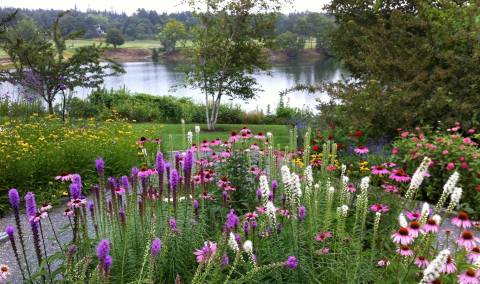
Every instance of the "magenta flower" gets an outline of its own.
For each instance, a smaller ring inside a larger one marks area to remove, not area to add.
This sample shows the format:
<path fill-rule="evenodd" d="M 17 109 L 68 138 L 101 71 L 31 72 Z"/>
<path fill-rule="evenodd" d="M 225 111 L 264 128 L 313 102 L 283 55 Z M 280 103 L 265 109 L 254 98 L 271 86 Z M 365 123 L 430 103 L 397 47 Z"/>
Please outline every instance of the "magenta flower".
<path fill-rule="evenodd" d="M 415 260 L 415 265 L 419 268 L 424 269 L 429 265 L 429 261 L 423 256 L 418 256 Z"/>
<path fill-rule="evenodd" d="M 414 241 L 414 237 L 410 235 L 409 230 L 409 229 L 405 227 L 401 227 L 398 231 L 391 235 L 393 242 L 406 246 Z"/>
<path fill-rule="evenodd" d="M 390 210 L 388 206 L 384 204 L 376 203 L 378 204 L 373 204 L 370 208 L 371 211 L 377 213 L 375 212 L 386 213 Z"/>
<path fill-rule="evenodd" d="M 30 218 L 35 216 L 37 212 L 36 205 L 35 196 L 32 192 L 28 192 L 25 197 L 25 203 L 27 216 L 30 220 Z"/>
<path fill-rule="evenodd" d="M 422 226 L 421 231 L 424 233 L 437 233 L 439 229 L 439 225 L 436 220 L 432 218 L 428 218 L 427 222 Z"/>
<path fill-rule="evenodd" d="M 472 222 L 469 219 L 469 217 L 467 213 L 463 211 L 460 211 L 457 216 L 453 217 L 451 221 L 453 225 L 454 225 L 460 228 L 467 229 L 471 227 L 472 226 Z"/>
<path fill-rule="evenodd" d="M 456 241 L 458 245 L 463 247 L 467 249 L 471 249 L 475 247 L 477 242 L 480 242 L 480 239 L 474 235 L 474 233 L 470 231 L 466 230 L 465 229 L 457 239 L 457 241 Z"/>
<path fill-rule="evenodd" d="M 103 262 L 110 251 L 110 243 L 108 239 L 102 239 L 97 246 L 96 251 L 97 256 L 99 260 Z"/>
<path fill-rule="evenodd" d="M 97 172 L 101 175 L 104 173 L 105 168 L 105 164 L 104 160 L 100 157 L 96 159 L 95 163 Z"/>
<path fill-rule="evenodd" d="M 415 238 L 418 236 L 421 230 L 421 224 L 417 221 L 413 220 L 415 221 L 410 222 L 408 227 L 410 235 Z"/>
<path fill-rule="evenodd" d="M 234 213 L 234 209 L 230 209 L 230 211 L 228 215 L 227 214 L 226 225 L 227 229 L 233 229 L 237 227 L 239 222 L 239 220 L 238 216 Z"/>
<path fill-rule="evenodd" d="M 380 267 L 386 267 L 390 265 L 390 261 L 386 259 L 381 259 L 377 262 L 377 266 Z"/>
<path fill-rule="evenodd" d="M 457 269 L 455 261 L 451 256 L 448 256 L 446 263 L 442 265 L 441 272 L 445 274 L 451 274 L 455 272 L 456 272 Z"/>
<path fill-rule="evenodd" d="M 299 263 L 298 259 L 294 256 L 289 256 L 285 262 L 285 266 L 290 269 L 295 269 L 297 268 Z"/>
<path fill-rule="evenodd" d="M 410 220 L 419 220 L 421 217 L 421 212 L 417 210 L 418 211 L 407 211 L 406 213 L 406 217 Z"/>
<path fill-rule="evenodd" d="M 384 167 L 379 165 L 376 165 L 371 168 L 371 173 L 375 175 L 385 175 L 390 173 L 390 171 Z"/>
<path fill-rule="evenodd" d="M 476 271 L 472 268 L 468 268 L 465 272 L 457 276 L 458 278 L 458 283 L 461 284 L 479 284 L 480 282 L 480 273 L 478 269 Z"/>
<path fill-rule="evenodd" d="M 217 251 L 217 244 L 213 242 L 209 241 L 207 241 L 202 248 L 195 251 L 194 254 L 196 257 L 196 261 L 199 263 L 204 263 L 208 262 L 213 259 Z"/>
<path fill-rule="evenodd" d="M 300 206 L 298 209 L 298 218 L 301 222 L 302 221 L 305 219 L 306 212 L 306 208 L 304 206 Z"/>
<path fill-rule="evenodd" d="M 323 242 L 327 240 L 327 239 L 332 237 L 332 233 L 329 231 L 324 231 L 326 232 L 321 231 L 317 233 L 315 237 L 315 240 L 319 242 Z"/>
<path fill-rule="evenodd" d="M 471 249 L 467 255 L 467 258 L 469 262 L 473 264 L 480 260 L 480 247 L 478 246 L 476 246 Z"/>
<path fill-rule="evenodd" d="M 399 191 L 397 186 L 394 185 L 386 182 L 384 182 L 381 186 L 384 190 L 386 192 L 393 193 L 397 193 Z"/>
<path fill-rule="evenodd" d="M 400 246 L 397 250 L 396 250 L 398 254 L 400 254 L 402 256 L 406 257 L 413 256 L 414 252 L 407 246 L 405 245 Z"/>
<path fill-rule="evenodd" d="M 410 177 L 403 169 L 395 169 L 397 170 L 393 170 L 391 174 L 390 173 L 389 178 L 397 182 L 398 182 L 402 183 L 409 182 L 411 178 Z"/>
<path fill-rule="evenodd" d="M 354 151 L 357 154 L 361 155 L 369 153 L 369 149 L 367 147 L 363 146 L 359 146 L 355 148 Z"/>
<path fill-rule="evenodd" d="M 351 193 L 355 193 L 356 192 L 356 188 L 354 184 L 352 183 L 351 183 L 347 185 L 346 191 Z"/>
<path fill-rule="evenodd" d="M 10 189 L 8 193 L 9 197 L 9 200 L 11 205 L 13 209 L 19 209 L 20 199 L 19 193 L 18 193 L 17 189 L 13 188 L 11 189 Z"/>

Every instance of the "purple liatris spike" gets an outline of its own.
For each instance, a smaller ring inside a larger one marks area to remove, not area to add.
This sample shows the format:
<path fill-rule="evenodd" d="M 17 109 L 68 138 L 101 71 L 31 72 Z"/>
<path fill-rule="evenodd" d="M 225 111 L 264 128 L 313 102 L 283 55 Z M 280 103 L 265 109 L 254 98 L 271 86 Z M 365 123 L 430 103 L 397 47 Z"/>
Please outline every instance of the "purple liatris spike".
<path fill-rule="evenodd" d="M 123 226 L 127 225 L 126 224 L 126 219 L 125 210 L 123 207 L 119 209 L 119 213 L 117 214 L 119 214 L 120 222 L 122 225 Z"/>
<path fill-rule="evenodd" d="M 35 196 L 32 192 L 28 192 L 25 197 L 25 199 L 26 213 L 30 220 L 30 217 L 34 217 L 35 216 L 37 211 L 36 206 Z"/>
<path fill-rule="evenodd" d="M 179 170 L 180 165 L 181 155 L 179 151 L 176 151 L 175 154 L 175 169 Z"/>
<path fill-rule="evenodd" d="M 304 206 L 300 206 L 298 209 L 298 218 L 301 222 L 302 221 L 305 219 L 306 212 L 306 208 Z"/>
<path fill-rule="evenodd" d="M 102 175 L 104 173 L 105 167 L 105 163 L 103 159 L 104 158 L 98 157 L 100 158 L 97 158 L 95 162 L 96 168 L 97 171 L 99 175 Z"/>
<path fill-rule="evenodd" d="M 104 262 L 110 251 L 110 243 L 108 239 L 104 239 L 100 241 L 96 249 L 96 253 L 98 258 L 100 262 Z"/>
<path fill-rule="evenodd" d="M 156 156 L 155 167 L 157 171 L 158 174 L 163 176 L 164 170 L 164 164 L 165 164 L 162 152 L 159 151 Z"/>
<path fill-rule="evenodd" d="M 170 178 L 170 186 L 172 190 L 175 190 L 177 187 L 179 180 L 178 172 L 174 169 L 171 171 Z"/>
<path fill-rule="evenodd" d="M 199 208 L 199 204 L 198 200 L 194 199 L 196 200 L 193 200 L 193 205 L 195 210 L 197 210 Z"/>
<path fill-rule="evenodd" d="M 224 206 L 228 205 L 227 204 L 228 197 L 228 193 L 227 191 L 223 191 L 222 194 L 222 198 Z"/>
<path fill-rule="evenodd" d="M 278 187 L 278 182 L 276 180 L 272 180 L 271 187 L 272 185 L 272 192 L 271 190 L 272 197 L 271 201 L 274 202 L 275 200 L 276 195 L 276 191 Z"/>
<path fill-rule="evenodd" d="M 91 213 L 92 212 L 94 211 L 94 202 L 90 200 L 87 202 L 87 207 Z"/>
<path fill-rule="evenodd" d="M 263 193 L 262 195 L 262 190 L 260 187 L 258 190 L 257 188 L 256 195 L 259 201 L 261 201 Z"/>
<path fill-rule="evenodd" d="M 127 176 L 122 176 L 121 179 L 122 185 L 128 193 L 132 192 L 130 191 L 129 180 Z"/>
<path fill-rule="evenodd" d="M 250 225 L 248 221 L 245 221 L 243 224 L 243 229 L 246 237 L 247 235 L 248 237 L 250 230 Z"/>
<path fill-rule="evenodd" d="M 110 272 L 110 268 L 112 264 L 113 260 L 111 256 L 109 255 L 107 255 L 104 260 L 103 265 L 103 269 L 106 277 L 108 276 Z"/>
<path fill-rule="evenodd" d="M 11 189 L 10 189 L 8 193 L 9 195 L 9 200 L 12 207 L 14 209 L 18 210 L 19 208 L 20 201 L 20 197 L 18 192 L 17 189 L 13 188 Z"/>
<path fill-rule="evenodd" d="M 252 229 L 253 229 L 254 232 L 257 227 L 257 222 L 256 221 L 252 221 L 250 224 Z"/>
<path fill-rule="evenodd" d="M 134 167 L 131 169 L 131 174 L 132 178 L 136 178 L 137 177 L 140 170 L 138 169 L 140 168 Z"/>
<path fill-rule="evenodd" d="M 169 220 L 169 224 L 171 229 L 173 232 L 177 232 L 177 223 L 175 219 L 174 218 L 170 218 Z"/>
<path fill-rule="evenodd" d="M 75 244 L 71 244 L 68 248 L 68 256 L 71 257 L 76 254 L 77 250 L 77 246 Z"/>
<path fill-rule="evenodd" d="M 117 183 L 114 177 L 109 177 L 107 181 L 108 183 L 109 188 L 111 189 L 115 189 L 117 187 Z"/>
<path fill-rule="evenodd" d="M 77 183 L 72 183 L 69 188 L 70 194 L 70 198 L 73 199 L 79 199 L 81 196 L 81 186 Z"/>
<path fill-rule="evenodd" d="M 236 228 L 239 222 L 239 220 L 238 216 L 234 213 L 234 209 L 230 209 L 230 211 L 228 215 L 227 216 L 226 222 L 226 226 L 228 229 L 232 229 Z"/>
<path fill-rule="evenodd" d="M 158 255 L 161 250 L 161 240 L 159 238 L 155 238 L 152 242 L 151 247 L 151 256 L 154 258 Z"/>
<path fill-rule="evenodd" d="M 78 184 L 80 187 L 81 189 L 82 185 L 82 180 L 80 175 L 78 174 L 72 174 L 72 183 Z"/>
<path fill-rule="evenodd" d="M 287 260 L 286 260 L 284 264 L 285 264 L 286 267 L 290 269 L 294 269 L 298 267 L 299 262 L 295 256 L 289 256 Z"/>
<path fill-rule="evenodd" d="M 225 252 L 222 257 L 221 266 L 224 267 L 228 266 L 229 264 L 229 259 L 227 254 Z"/>
<path fill-rule="evenodd" d="M 190 182 L 191 174 L 193 163 L 193 152 L 190 150 L 189 149 L 186 153 L 184 160 L 183 168 L 184 172 L 184 176 L 187 184 Z"/>

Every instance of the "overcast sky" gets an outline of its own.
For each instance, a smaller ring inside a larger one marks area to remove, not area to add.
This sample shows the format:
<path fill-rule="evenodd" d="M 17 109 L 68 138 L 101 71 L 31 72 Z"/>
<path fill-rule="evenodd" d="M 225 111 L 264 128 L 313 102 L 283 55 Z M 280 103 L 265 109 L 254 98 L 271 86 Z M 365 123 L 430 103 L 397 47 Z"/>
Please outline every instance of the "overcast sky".
<path fill-rule="evenodd" d="M 76 4 L 78 10 L 94 9 L 97 10 L 108 10 L 120 12 L 125 12 L 129 14 L 133 13 L 138 8 L 144 8 L 148 10 L 155 10 L 158 12 L 175 12 L 188 10 L 188 6 L 181 5 L 181 0 L 117 0 L 113 1 L 105 0 L 0 0 L 0 6 L 6 7 L 29 8 L 33 9 L 37 8 L 48 9 L 58 9 L 65 10 L 74 8 Z M 283 9 L 282 12 L 287 13 L 298 11 L 309 11 L 320 12 L 325 4 L 329 2 L 329 0 L 294 0 L 292 5 Z"/>

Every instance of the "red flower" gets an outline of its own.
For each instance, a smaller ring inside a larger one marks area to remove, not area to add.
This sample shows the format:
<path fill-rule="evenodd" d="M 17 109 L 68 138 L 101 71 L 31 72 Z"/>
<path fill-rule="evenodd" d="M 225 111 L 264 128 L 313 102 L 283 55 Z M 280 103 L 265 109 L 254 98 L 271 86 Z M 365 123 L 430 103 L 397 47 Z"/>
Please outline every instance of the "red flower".
<path fill-rule="evenodd" d="M 319 150 L 319 146 L 318 145 L 314 145 L 312 149 L 314 152 L 318 152 Z"/>
<path fill-rule="evenodd" d="M 475 188 L 476 190 L 476 191 L 480 193 L 480 184 L 479 184 L 478 185 L 477 184 Z"/>
<path fill-rule="evenodd" d="M 361 130 L 357 130 L 355 134 L 358 138 L 361 138 L 363 135 L 363 131 Z"/>

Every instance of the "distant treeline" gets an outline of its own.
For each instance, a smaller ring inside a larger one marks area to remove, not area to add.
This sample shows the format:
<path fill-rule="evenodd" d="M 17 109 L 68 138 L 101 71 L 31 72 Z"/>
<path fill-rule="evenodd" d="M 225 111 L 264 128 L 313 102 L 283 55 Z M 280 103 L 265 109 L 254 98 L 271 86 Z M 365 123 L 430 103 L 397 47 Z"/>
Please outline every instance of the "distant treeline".
<path fill-rule="evenodd" d="M 159 13 L 155 11 L 142 9 L 139 9 L 131 15 L 109 11 L 101 11 L 89 10 L 85 12 L 77 10 L 73 10 L 61 19 L 61 25 L 64 33 L 67 34 L 73 31 L 83 30 L 82 38 L 94 38 L 103 37 L 107 31 L 113 28 L 119 29 L 128 40 L 135 40 L 156 39 L 158 34 L 169 20 L 176 20 L 183 23 L 188 31 L 199 22 L 190 11 L 174 13 Z M 286 32 L 290 32 L 309 37 L 318 37 L 318 30 L 323 29 L 333 24 L 333 19 L 323 14 L 317 13 L 303 12 L 301 13 L 282 14 L 278 16 L 275 31 L 278 36 Z M 32 25 L 41 30 L 45 30 L 51 27 L 61 10 L 27 9 L 19 9 L 18 15 L 9 25 L 15 28 L 22 20 L 24 25 Z M 9 14 L 16 10 L 15 8 L 0 8 L 0 17 Z"/>

